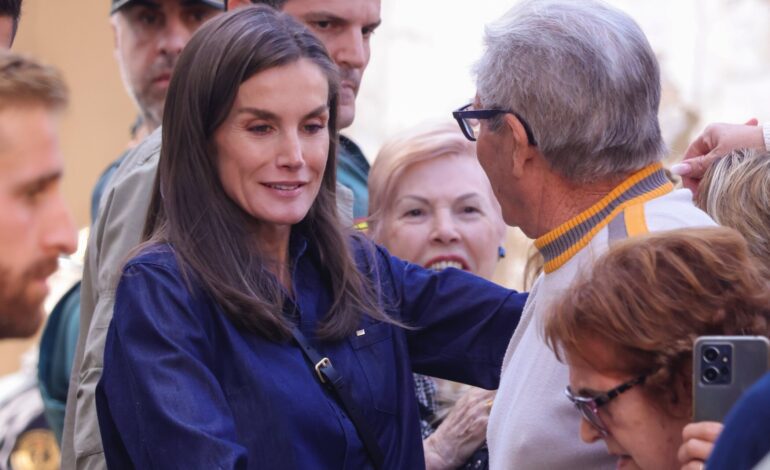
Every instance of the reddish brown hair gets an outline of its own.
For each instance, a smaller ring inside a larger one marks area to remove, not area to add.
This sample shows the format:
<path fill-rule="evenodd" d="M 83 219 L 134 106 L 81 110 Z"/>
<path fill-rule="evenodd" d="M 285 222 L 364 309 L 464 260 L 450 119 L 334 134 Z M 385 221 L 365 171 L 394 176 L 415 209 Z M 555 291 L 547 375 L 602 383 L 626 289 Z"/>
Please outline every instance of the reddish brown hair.
<path fill-rule="evenodd" d="M 702 335 L 767 335 L 770 322 L 770 290 L 741 235 L 732 229 L 715 227 L 696 229 L 683 229 L 635 238 L 619 243 L 597 261 L 591 272 L 577 280 L 550 312 L 545 328 L 546 341 L 562 361 L 566 357 L 580 357 L 598 370 L 624 373 L 630 376 L 649 374 L 644 386 L 645 392 L 669 413 L 680 414 L 689 408 L 691 383 L 691 357 L 694 339 Z M 588 343 L 602 345 L 612 353 L 610 360 L 601 362 L 585 353 Z"/>

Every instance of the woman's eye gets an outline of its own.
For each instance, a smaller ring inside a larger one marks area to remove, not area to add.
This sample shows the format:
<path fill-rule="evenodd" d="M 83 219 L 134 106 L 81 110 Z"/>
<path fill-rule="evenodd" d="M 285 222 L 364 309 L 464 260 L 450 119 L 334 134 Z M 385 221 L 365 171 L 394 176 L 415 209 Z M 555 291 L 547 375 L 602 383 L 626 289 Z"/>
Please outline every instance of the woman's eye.
<path fill-rule="evenodd" d="M 303 126 L 305 127 L 305 131 L 311 134 L 313 134 L 317 133 L 321 131 L 325 128 L 325 125 L 319 124 L 310 124 Z"/>
<path fill-rule="evenodd" d="M 259 134 L 263 134 L 268 133 L 271 129 L 269 125 L 253 125 L 247 128 L 251 132 Z"/>
<path fill-rule="evenodd" d="M 424 214 L 424 212 L 420 209 L 413 209 L 409 210 L 404 213 L 404 217 L 418 217 Z"/>
<path fill-rule="evenodd" d="M 480 211 L 477 207 L 471 206 L 465 206 L 464 208 L 463 206 L 462 212 L 467 214 L 474 213 L 480 213 Z"/>

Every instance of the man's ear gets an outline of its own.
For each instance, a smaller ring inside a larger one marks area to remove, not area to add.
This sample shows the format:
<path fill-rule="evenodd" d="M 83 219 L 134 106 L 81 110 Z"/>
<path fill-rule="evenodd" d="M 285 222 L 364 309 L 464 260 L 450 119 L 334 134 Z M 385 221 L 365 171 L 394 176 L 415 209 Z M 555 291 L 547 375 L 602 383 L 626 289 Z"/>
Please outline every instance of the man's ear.
<path fill-rule="evenodd" d="M 523 177 L 526 166 L 531 162 L 530 160 L 534 157 L 534 153 L 529 151 L 529 140 L 525 129 L 517 117 L 511 113 L 507 113 L 503 115 L 504 122 L 503 126 L 506 127 L 509 134 L 511 158 L 512 158 L 512 174 L 515 178 L 519 178 Z"/>

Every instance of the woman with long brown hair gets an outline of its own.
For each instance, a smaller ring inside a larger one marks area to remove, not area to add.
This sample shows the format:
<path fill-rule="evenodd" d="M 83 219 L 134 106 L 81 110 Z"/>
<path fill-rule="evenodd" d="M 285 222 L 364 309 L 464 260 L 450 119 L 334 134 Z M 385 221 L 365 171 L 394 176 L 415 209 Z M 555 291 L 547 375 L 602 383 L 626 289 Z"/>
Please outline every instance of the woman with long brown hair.
<path fill-rule="evenodd" d="M 152 237 L 126 265 L 116 293 L 116 305 L 105 348 L 104 371 L 97 393 L 97 407 L 107 463 L 112 467 L 165 468 L 417 468 L 424 466 L 412 370 L 488 388 L 496 388 L 503 354 L 526 297 L 456 269 L 435 273 L 397 260 L 363 238 L 345 232 L 338 220 L 335 202 L 337 72 L 321 43 L 292 18 L 262 6 L 228 12 L 201 27 L 182 53 L 170 85 L 164 113 L 163 135 Z"/>

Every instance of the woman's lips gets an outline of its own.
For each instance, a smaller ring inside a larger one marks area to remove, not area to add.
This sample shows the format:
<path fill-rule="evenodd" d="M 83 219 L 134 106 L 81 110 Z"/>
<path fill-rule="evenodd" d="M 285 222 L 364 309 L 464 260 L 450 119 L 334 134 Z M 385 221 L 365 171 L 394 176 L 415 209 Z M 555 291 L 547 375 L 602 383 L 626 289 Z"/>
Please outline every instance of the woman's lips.
<path fill-rule="evenodd" d="M 273 193 L 282 197 L 293 197 L 301 193 L 302 189 L 307 183 L 301 182 L 274 182 L 272 183 L 260 183 L 265 187 L 269 189 Z"/>
<path fill-rule="evenodd" d="M 440 271 L 450 267 L 463 270 L 468 270 L 468 264 L 466 260 L 459 256 L 454 255 L 444 256 L 435 257 L 424 263 L 424 268 Z"/>

